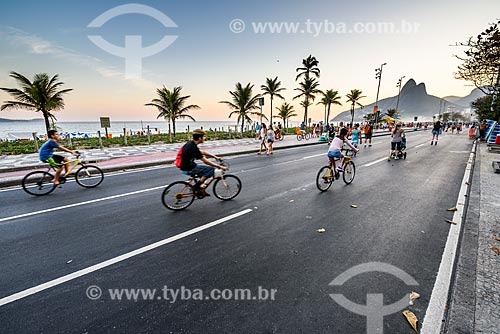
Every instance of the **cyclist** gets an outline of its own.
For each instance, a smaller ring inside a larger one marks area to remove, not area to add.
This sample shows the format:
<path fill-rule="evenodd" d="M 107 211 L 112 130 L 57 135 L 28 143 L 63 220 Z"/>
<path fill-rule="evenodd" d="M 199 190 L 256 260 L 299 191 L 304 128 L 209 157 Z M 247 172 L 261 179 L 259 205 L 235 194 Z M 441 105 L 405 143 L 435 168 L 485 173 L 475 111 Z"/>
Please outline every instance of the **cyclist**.
<path fill-rule="evenodd" d="M 343 171 L 343 167 L 344 155 L 340 152 L 344 144 L 347 144 L 356 154 L 360 150 L 353 146 L 350 141 L 346 137 L 349 131 L 345 128 L 342 128 L 339 133 L 339 135 L 334 138 L 329 148 L 328 153 L 328 157 L 333 160 L 333 158 L 339 158 L 340 160 L 339 164 L 337 167 L 337 171 Z"/>
<path fill-rule="evenodd" d="M 201 176 L 197 184 L 193 187 L 197 196 L 211 196 L 206 192 L 206 188 L 210 183 L 213 180 L 215 169 L 216 168 L 226 171 L 227 167 L 214 163 L 206 158 L 206 156 L 217 160 L 221 160 L 221 158 L 217 156 L 201 150 L 197 146 L 204 142 L 206 132 L 200 129 L 195 129 L 192 134 L 193 140 L 189 141 L 182 147 L 181 162 L 179 167 L 182 171 L 191 176 L 195 175 L 201 175 Z M 198 164 L 194 162 L 196 159 L 200 160 L 204 163 Z"/>
<path fill-rule="evenodd" d="M 59 178 L 64 167 L 65 173 L 67 173 L 69 167 L 67 163 L 68 159 L 62 156 L 53 154 L 55 148 L 76 155 L 76 151 L 68 149 L 61 145 L 57 142 L 59 135 L 56 130 L 49 130 L 47 134 L 49 139 L 44 143 L 40 149 L 39 154 L 39 159 L 43 162 L 49 163 L 53 167 L 57 169 L 52 182 L 56 185 L 60 185 Z"/>

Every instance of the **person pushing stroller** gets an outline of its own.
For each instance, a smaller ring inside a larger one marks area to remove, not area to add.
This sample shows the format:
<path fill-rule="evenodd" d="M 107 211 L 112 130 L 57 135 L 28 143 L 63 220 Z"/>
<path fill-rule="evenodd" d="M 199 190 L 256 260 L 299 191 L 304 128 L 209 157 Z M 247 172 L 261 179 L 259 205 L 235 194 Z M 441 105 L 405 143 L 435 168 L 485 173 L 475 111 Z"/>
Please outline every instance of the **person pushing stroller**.
<path fill-rule="evenodd" d="M 401 158 L 406 158 L 406 152 L 402 153 L 406 147 L 406 138 L 405 133 L 402 127 L 401 123 L 398 122 L 391 135 L 392 138 L 391 143 L 391 149 L 390 154 L 388 158 L 389 162 L 393 157 L 396 161 L 397 160 Z"/>

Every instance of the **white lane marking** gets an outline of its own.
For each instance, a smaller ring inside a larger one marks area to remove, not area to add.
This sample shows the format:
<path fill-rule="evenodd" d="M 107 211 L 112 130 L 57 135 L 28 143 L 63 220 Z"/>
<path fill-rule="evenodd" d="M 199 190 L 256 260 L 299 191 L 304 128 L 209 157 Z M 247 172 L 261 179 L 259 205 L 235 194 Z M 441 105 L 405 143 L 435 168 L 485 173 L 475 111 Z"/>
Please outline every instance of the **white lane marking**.
<path fill-rule="evenodd" d="M 362 167 L 368 167 L 380 162 L 387 160 L 387 157 L 385 157 L 380 159 L 379 159 L 366 164 L 362 165 Z"/>
<path fill-rule="evenodd" d="M 445 310 L 447 306 L 449 292 L 454 265 L 456 260 L 458 243 L 464 216 L 465 203 L 467 203 L 467 194 L 469 186 L 470 175 L 474 164 L 474 158 L 476 146 L 474 146 L 469 158 L 462 182 L 456 205 L 457 211 L 454 212 L 453 221 L 457 223 L 456 225 L 450 225 L 450 229 L 438 272 L 429 303 L 420 334 L 437 334 L 441 333 L 441 328 L 443 321 Z"/>
<path fill-rule="evenodd" d="M 108 260 L 89 267 L 36 286 L 5 297 L 0 299 L 0 306 L 2 306 L 53 287 L 104 268 L 157 248 L 197 233 L 223 223 L 251 212 L 251 209 L 247 209 L 228 216 L 187 231 L 168 238 L 138 249 Z"/>
<path fill-rule="evenodd" d="M 326 153 L 322 153 L 314 155 L 304 157 L 302 158 L 303 160 L 312 158 L 320 156 L 325 156 L 328 154 Z"/>
<path fill-rule="evenodd" d="M 414 147 L 417 148 L 421 147 L 429 144 L 427 144 L 427 143 L 424 143 L 420 144 Z"/>
<path fill-rule="evenodd" d="M 74 207 L 90 204 L 94 203 L 113 199 L 143 193 L 163 188 L 164 188 L 168 185 L 159 186 L 147 189 L 140 190 L 132 192 L 120 194 L 92 200 L 61 206 L 23 214 L 7 217 L 1 218 L 0 221 L 1 222 L 27 217 L 44 213 L 56 211 Z"/>

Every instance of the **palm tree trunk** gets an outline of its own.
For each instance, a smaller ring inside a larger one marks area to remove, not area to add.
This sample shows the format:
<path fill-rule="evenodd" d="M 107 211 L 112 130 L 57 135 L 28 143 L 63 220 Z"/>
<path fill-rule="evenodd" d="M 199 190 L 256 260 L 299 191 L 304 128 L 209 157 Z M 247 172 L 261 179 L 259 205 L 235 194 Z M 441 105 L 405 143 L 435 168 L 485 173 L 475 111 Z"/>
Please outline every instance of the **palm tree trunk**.
<path fill-rule="evenodd" d="M 351 109 L 351 126 L 352 126 L 354 118 L 354 104 L 352 104 Z"/>
<path fill-rule="evenodd" d="M 172 141 L 171 127 L 170 118 L 168 121 L 168 127 L 169 141 Z"/>
<path fill-rule="evenodd" d="M 42 112 L 45 122 L 46 129 L 47 135 L 48 137 L 48 132 L 51 128 L 50 125 L 48 112 L 44 110 L 42 110 Z"/>
<path fill-rule="evenodd" d="M 173 131 L 173 136 L 175 139 L 176 135 L 176 132 L 175 119 L 172 119 Z"/>
<path fill-rule="evenodd" d="M 272 110 L 273 100 L 273 95 L 271 95 L 270 102 L 271 109 L 270 114 L 270 119 L 269 121 L 271 125 L 272 123 L 272 112 L 273 108 Z"/>
<path fill-rule="evenodd" d="M 241 136 L 243 139 L 244 124 L 244 118 L 242 119 L 241 130 Z"/>
<path fill-rule="evenodd" d="M 303 121 L 306 126 L 307 124 L 307 118 L 306 120 L 307 114 L 307 104 L 308 100 L 306 96 L 304 99 L 304 117 Z"/>
<path fill-rule="evenodd" d="M 328 105 L 327 116 L 326 123 L 329 123 L 330 111 L 331 105 L 329 102 Z"/>
<path fill-rule="evenodd" d="M 304 117 L 304 122 L 307 128 L 308 113 L 308 107 L 306 103 Z"/>

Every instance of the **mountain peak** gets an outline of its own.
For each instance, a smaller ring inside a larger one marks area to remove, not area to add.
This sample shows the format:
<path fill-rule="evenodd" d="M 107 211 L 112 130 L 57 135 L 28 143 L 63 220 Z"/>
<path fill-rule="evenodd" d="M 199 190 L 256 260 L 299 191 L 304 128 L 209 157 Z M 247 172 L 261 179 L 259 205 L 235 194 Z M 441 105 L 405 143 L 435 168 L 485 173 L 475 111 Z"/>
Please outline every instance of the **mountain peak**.
<path fill-rule="evenodd" d="M 409 79 L 404 85 L 402 89 L 403 90 L 407 90 L 412 88 L 416 86 L 417 86 L 415 80 L 413 79 Z"/>

